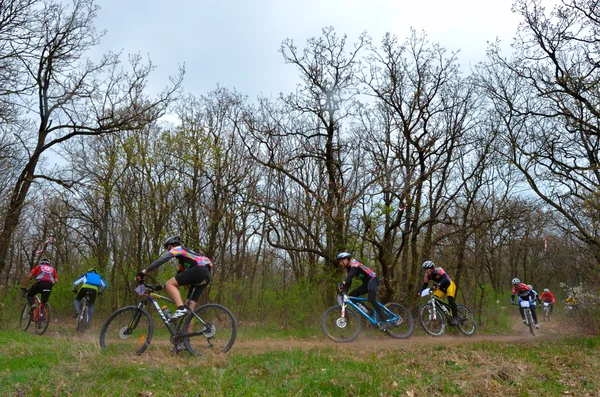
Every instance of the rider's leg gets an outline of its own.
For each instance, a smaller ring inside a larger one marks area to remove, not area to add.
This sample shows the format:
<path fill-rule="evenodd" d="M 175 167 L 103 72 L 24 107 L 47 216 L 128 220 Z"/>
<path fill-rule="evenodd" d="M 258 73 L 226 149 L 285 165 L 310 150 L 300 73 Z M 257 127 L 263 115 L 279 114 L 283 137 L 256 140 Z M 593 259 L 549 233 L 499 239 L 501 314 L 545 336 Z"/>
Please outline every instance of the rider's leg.
<path fill-rule="evenodd" d="M 380 282 L 378 277 L 374 277 L 367 283 L 368 295 L 367 293 L 368 300 L 374 308 L 377 314 L 379 321 L 384 323 L 384 327 L 386 323 L 384 322 L 385 318 L 386 320 L 385 313 L 381 307 L 377 303 L 377 293 L 378 287 Z"/>
<path fill-rule="evenodd" d="M 452 281 L 451 280 L 450 284 L 444 292 L 447 294 L 448 303 L 450 304 L 452 316 L 451 325 L 455 325 L 458 323 L 457 316 L 457 311 L 458 311 L 456 302 L 455 298 L 456 290 L 456 284 Z"/>
<path fill-rule="evenodd" d="M 95 304 L 93 303 L 88 303 L 88 316 L 86 325 L 89 329 L 91 323 L 92 317 L 93 317 Z"/>
<path fill-rule="evenodd" d="M 536 305 L 530 305 L 530 308 L 532 315 L 534 323 L 534 324 L 538 324 L 537 316 L 536 311 Z"/>
<path fill-rule="evenodd" d="M 165 284 L 165 288 L 170 296 L 173 300 L 177 306 L 178 308 L 183 307 L 183 301 L 179 292 L 178 287 L 180 286 L 175 277 L 170 278 Z"/>

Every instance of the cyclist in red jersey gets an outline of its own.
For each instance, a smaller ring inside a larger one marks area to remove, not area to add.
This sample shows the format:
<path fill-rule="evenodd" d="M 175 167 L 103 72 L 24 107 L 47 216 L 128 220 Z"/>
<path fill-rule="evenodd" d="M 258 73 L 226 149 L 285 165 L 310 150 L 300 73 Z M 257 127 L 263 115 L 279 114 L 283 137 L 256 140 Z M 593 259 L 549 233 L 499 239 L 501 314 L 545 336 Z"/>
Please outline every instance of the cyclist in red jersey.
<path fill-rule="evenodd" d="M 26 287 L 29 281 L 33 278 L 35 279 L 35 283 L 28 291 L 26 297 L 28 302 L 32 309 L 35 308 L 35 303 L 34 296 L 39 293 L 41 293 L 41 302 L 45 304 L 48 300 L 51 293 L 51 289 L 58 280 L 58 276 L 56 271 L 48 259 L 43 258 L 38 265 L 34 267 L 24 280 L 21 288 L 23 291 L 27 291 Z"/>
<path fill-rule="evenodd" d="M 351 253 L 343 252 L 337 255 L 336 260 L 339 266 L 344 269 L 346 273 L 346 277 L 339 287 L 339 291 L 346 294 L 352 283 L 352 279 L 355 278 L 362 280 L 362 285 L 356 288 L 349 293 L 350 296 L 357 297 L 366 293 L 370 303 L 376 311 L 379 320 L 384 319 L 385 315 L 382 309 L 377 303 L 377 291 L 380 281 L 376 273 L 357 260 L 351 257 Z M 388 323 L 384 321 L 379 323 L 379 329 L 383 331 L 389 327 Z"/>
<path fill-rule="evenodd" d="M 545 288 L 543 292 L 538 298 L 540 302 L 548 302 L 550 307 L 550 313 L 554 312 L 553 311 L 553 307 L 555 302 L 555 298 L 548 288 Z"/>

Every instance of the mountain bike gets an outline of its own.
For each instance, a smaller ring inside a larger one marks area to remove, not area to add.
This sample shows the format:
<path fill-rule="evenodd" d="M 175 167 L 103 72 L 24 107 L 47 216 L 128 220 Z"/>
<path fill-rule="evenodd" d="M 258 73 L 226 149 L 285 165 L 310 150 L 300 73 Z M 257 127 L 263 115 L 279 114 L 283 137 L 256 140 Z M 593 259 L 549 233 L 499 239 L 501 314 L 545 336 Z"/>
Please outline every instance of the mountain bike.
<path fill-rule="evenodd" d="M 551 321 L 551 310 L 550 303 L 548 302 L 543 302 L 544 310 L 544 321 L 547 322 Z"/>
<path fill-rule="evenodd" d="M 378 326 L 377 312 L 373 310 L 372 317 L 366 308 L 360 303 L 367 301 L 367 298 L 355 297 L 344 294 L 338 294 L 338 305 L 333 306 L 326 310 L 322 317 L 322 328 L 326 336 L 330 339 L 336 342 L 343 343 L 351 342 L 357 338 L 361 330 L 361 315 L 369 323 L 376 327 Z M 394 338 L 402 339 L 410 337 L 414 330 L 414 321 L 412 316 L 408 310 L 403 306 L 397 303 L 389 303 L 385 305 L 376 302 L 385 314 L 386 318 L 384 320 L 388 328 L 383 329 L 385 333 Z"/>
<path fill-rule="evenodd" d="M 51 317 L 51 306 L 47 303 L 42 303 L 38 296 L 36 294 L 34 297 L 35 308 L 32 309 L 28 302 L 26 303 L 23 308 L 20 315 L 19 326 L 23 331 L 27 331 L 32 322 L 35 323 L 35 332 L 38 336 L 44 334 L 48 327 Z"/>
<path fill-rule="evenodd" d="M 153 337 L 154 325 L 147 308 L 153 306 L 170 334 L 170 341 L 175 347 L 171 350 L 177 353 L 185 349 L 192 355 L 197 356 L 207 353 L 225 353 L 229 351 L 235 341 L 237 333 L 237 325 L 234 315 L 224 306 L 217 304 L 207 304 L 196 307 L 193 311 L 186 305 L 189 313 L 173 322 L 170 321 L 170 314 L 161 309 L 158 301 L 163 301 L 173 303 L 172 299 L 155 293 L 163 289 L 162 285 L 152 285 L 142 281 L 135 290 L 141 297 L 137 305 L 120 308 L 110 315 L 102 327 L 100 334 L 100 344 L 103 349 L 118 353 L 134 353 L 140 356 L 148 347 Z"/>
<path fill-rule="evenodd" d="M 419 319 L 422 326 L 427 333 L 433 336 L 440 336 L 446 331 L 446 323 L 450 323 L 452 319 L 451 308 L 448 303 L 433 294 L 434 289 L 427 288 L 420 293 L 422 298 L 429 296 L 428 301 L 419 308 Z M 457 327 L 459 331 L 468 336 L 473 335 L 476 329 L 476 325 L 474 317 L 471 311 L 465 305 L 457 304 Z"/>
<path fill-rule="evenodd" d="M 513 302 L 513 304 L 517 305 L 517 304 L 524 309 L 525 321 L 525 325 L 527 325 L 529 329 L 532 336 L 535 336 L 534 322 L 530 307 L 530 301 L 521 300 L 518 302 Z"/>
<path fill-rule="evenodd" d="M 89 316 L 89 308 L 88 303 L 91 298 L 92 294 L 90 291 L 87 291 L 85 295 L 80 302 L 80 311 L 77 317 L 76 332 L 83 334 L 87 328 L 89 328 L 90 319 Z"/>

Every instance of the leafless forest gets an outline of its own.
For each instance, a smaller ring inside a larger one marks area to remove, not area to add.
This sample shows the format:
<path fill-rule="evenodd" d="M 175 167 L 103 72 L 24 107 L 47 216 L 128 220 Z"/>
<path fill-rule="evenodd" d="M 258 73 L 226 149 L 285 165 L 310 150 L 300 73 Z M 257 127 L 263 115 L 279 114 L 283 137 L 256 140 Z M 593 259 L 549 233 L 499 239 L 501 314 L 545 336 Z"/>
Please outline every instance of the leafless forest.
<path fill-rule="evenodd" d="M 540 290 L 550 288 L 561 299 L 574 288 L 596 296 L 600 255 L 600 2 L 596 0 L 565 0 L 557 9 L 544 9 L 540 0 L 517 0 L 513 8 L 523 19 L 510 53 L 500 51 L 499 42 L 489 45 L 487 60 L 467 71 L 460 65 L 460 54 L 429 41 L 424 33 L 408 30 L 406 38 L 362 36 L 354 43 L 332 26 L 302 43 L 283 38 L 280 51 L 287 67 L 298 71 L 297 90 L 274 97 L 249 100 L 243 93 L 220 86 L 208 94 L 187 89 L 183 69 L 158 96 L 146 93 L 146 83 L 155 66 L 143 57 L 109 53 L 94 63 L 87 56 L 102 38 L 102 27 L 94 25 L 97 6 L 92 0 L 0 0 L 0 284 L 5 292 L 19 284 L 38 258 L 35 253 L 49 235 L 56 240 L 49 254 L 65 282 L 94 264 L 109 282 L 111 306 L 116 307 L 131 298 L 134 275 L 161 254 L 161 244 L 168 235 L 179 234 L 187 245 L 215 261 L 209 299 L 230 305 L 242 320 L 265 314 L 286 299 L 314 298 L 327 302 L 341 276 L 333 260 L 339 251 L 348 251 L 377 272 L 382 279 L 379 294 L 383 301 L 412 302 L 423 276 L 420 265 L 427 258 L 442 266 L 459 286 L 459 299 L 478 311 L 487 299 L 508 298 L 511 278 L 518 277 Z M 179 123 L 169 123 L 163 116 L 176 113 Z"/>

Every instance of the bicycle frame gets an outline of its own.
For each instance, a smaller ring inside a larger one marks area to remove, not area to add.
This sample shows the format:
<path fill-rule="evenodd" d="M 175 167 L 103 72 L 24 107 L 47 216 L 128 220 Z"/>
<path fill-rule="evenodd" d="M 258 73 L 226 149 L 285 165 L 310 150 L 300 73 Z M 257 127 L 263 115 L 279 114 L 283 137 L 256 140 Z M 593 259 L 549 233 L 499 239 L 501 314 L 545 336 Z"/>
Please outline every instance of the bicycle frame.
<path fill-rule="evenodd" d="M 141 296 L 141 298 L 137 306 L 138 308 L 144 310 L 148 303 L 151 302 L 165 325 L 174 339 L 179 340 L 186 337 L 193 336 L 202 335 L 207 329 L 206 323 L 192 310 L 187 305 L 183 305 L 190 311 L 188 315 L 182 317 L 174 323 L 170 322 L 168 318 L 165 315 L 158 302 L 163 301 L 174 303 L 174 301 L 168 297 L 156 293 L 152 285 L 142 284 L 145 288 L 140 291 L 136 290 Z M 205 327 L 202 330 L 190 333 L 181 333 L 181 327 L 187 316 L 193 316 Z M 133 318 L 130 327 L 134 329 L 135 322 L 139 321 L 139 319 Z"/>
<path fill-rule="evenodd" d="M 353 308 L 361 315 L 365 318 L 373 325 L 377 326 L 377 313 L 375 309 L 372 317 L 358 306 L 361 302 L 365 302 L 369 299 L 360 297 L 347 296 L 346 302 L 341 295 L 338 295 L 338 303 L 342 306 L 341 317 L 345 317 L 345 311 L 347 306 L 351 306 Z M 398 320 L 399 316 L 392 312 L 385 306 L 379 302 L 377 302 L 378 306 L 390 317 L 386 322 L 392 323 Z"/>
<path fill-rule="evenodd" d="M 438 297 L 431 291 L 424 292 L 428 290 L 426 288 L 422 293 L 421 297 L 425 297 L 430 294 L 431 296 L 426 303 L 438 308 L 439 308 L 441 312 L 445 315 L 448 320 L 452 318 L 450 305 Z M 437 320 L 437 311 L 433 310 L 431 314 L 433 320 Z"/>

